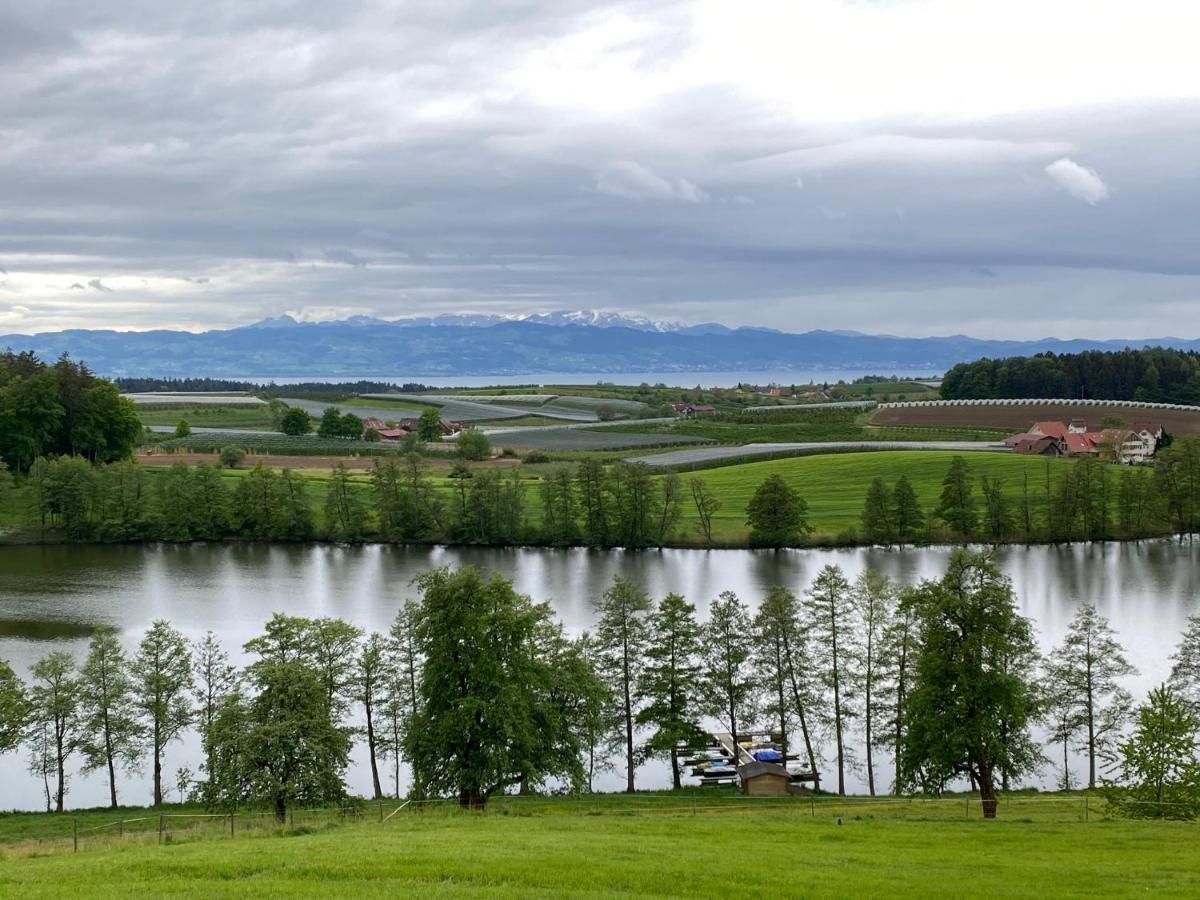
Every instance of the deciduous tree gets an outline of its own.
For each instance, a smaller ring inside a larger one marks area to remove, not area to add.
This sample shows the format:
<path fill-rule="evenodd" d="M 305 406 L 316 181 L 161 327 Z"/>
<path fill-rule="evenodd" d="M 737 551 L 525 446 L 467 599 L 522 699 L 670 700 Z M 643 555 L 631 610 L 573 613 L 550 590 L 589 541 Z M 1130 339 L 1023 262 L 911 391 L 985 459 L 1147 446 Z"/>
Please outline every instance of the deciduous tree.
<path fill-rule="evenodd" d="M 919 622 L 920 640 L 915 660 L 913 687 L 906 703 L 904 744 L 901 755 L 901 780 L 908 787 L 939 791 L 957 777 L 970 777 L 978 784 L 985 818 L 994 818 L 998 807 L 997 788 L 1002 772 L 1016 778 L 1038 766 L 1041 756 L 1028 730 L 1038 714 L 1038 696 L 1031 674 L 1037 658 L 1031 623 L 1017 612 L 1011 583 L 1001 574 L 989 556 L 957 550 L 951 558 L 946 575 L 940 581 L 927 581 L 904 596 Z"/>
<path fill-rule="evenodd" d="M 135 769 L 141 755 L 145 736 L 134 702 L 134 686 L 130 676 L 128 661 L 115 631 L 107 626 L 94 631 L 87 656 L 79 675 L 80 725 L 79 746 L 84 758 L 84 773 L 104 769 L 108 778 L 111 808 L 118 808 L 116 773 L 118 766 L 126 770 Z"/>
<path fill-rule="evenodd" d="M 179 738 L 192 721 L 192 709 L 188 698 L 194 687 L 190 655 L 186 639 L 165 620 L 156 620 L 140 642 L 138 652 L 132 663 L 131 672 L 134 689 L 134 708 L 140 716 L 144 735 L 148 738 L 153 764 L 153 802 L 156 807 L 163 803 L 162 772 L 163 755 L 168 745 Z"/>

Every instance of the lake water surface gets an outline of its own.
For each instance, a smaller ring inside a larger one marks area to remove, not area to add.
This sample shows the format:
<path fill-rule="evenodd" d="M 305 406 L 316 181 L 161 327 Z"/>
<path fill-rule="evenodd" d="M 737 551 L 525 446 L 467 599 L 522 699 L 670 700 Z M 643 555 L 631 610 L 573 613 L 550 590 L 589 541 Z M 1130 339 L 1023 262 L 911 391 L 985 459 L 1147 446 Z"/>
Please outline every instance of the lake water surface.
<path fill-rule="evenodd" d="M 0 547 L 0 652 L 23 677 L 37 658 L 53 649 L 67 649 L 82 661 L 91 628 L 102 623 L 118 628 L 130 649 L 154 619 L 166 618 L 192 639 L 214 630 L 235 657 L 273 612 L 343 618 L 369 630 L 386 631 L 416 574 L 434 566 L 476 564 L 514 578 L 519 590 L 551 604 L 573 634 L 593 625 L 592 605 L 617 574 L 637 579 L 654 597 L 681 591 L 705 616 L 710 599 L 731 589 L 753 606 L 771 584 L 784 584 L 800 594 L 823 565 L 838 563 L 851 578 L 868 565 L 907 583 L 941 574 L 950 549 L 799 551 L 666 550 L 637 552 L 535 549 L 425 548 L 197 544 L 193 545 Z M 998 562 L 1014 582 L 1022 611 L 1033 619 L 1044 647 L 1058 643 L 1078 605 L 1091 600 L 1111 621 L 1141 674 L 1126 683 L 1138 698 L 1169 674 L 1171 654 L 1189 615 L 1200 613 L 1200 547 L 1163 542 L 1005 548 Z M 40 781 L 26 773 L 24 754 L 0 756 L 0 808 L 38 808 L 42 801 Z M 102 776 L 73 777 L 66 802 L 73 807 L 101 805 L 108 795 Z M 191 736 L 168 750 L 165 769 L 172 773 L 182 765 L 199 770 L 198 742 Z M 146 776 L 134 774 L 118 783 L 125 803 L 147 802 L 150 792 Z M 666 767 L 651 763 L 639 771 L 639 784 L 651 788 L 669 783 Z M 357 751 L 349 782 L 357 793 L 369 791 L 369 776 L 362 753 Z M 598 788 L 617 788 L 617 778 L 602 775 Z M 889 762 L 877 762 L 884 785 L 888 783 Z"/>

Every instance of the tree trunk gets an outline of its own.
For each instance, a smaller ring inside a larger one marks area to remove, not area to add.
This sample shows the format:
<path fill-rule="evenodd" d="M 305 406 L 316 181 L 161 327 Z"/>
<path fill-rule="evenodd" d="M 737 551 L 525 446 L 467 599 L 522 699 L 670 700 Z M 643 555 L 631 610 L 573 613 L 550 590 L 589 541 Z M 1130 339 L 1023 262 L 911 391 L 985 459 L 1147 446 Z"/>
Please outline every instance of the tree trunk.
<path fill-rule="evenodd" d="M 837 644 L 837 630 L 836 621 L 834 621 L 832 631 L 832 676 L 834 695 L 834 709 L 836 744 L 838 768 L 838 795 L 845 795 L 845 780 L 844 747 L 842 728 L 842 713 L 840 701 L 840 689 L 839 666 Z"/>
<path fill-rule="evenodd" d="M 65 778 L 65 762 L 61 739 L 58 744 L 58 751 L 56 755 L 57 781 L 57 788 L 55 798 L 55 810 L 60 813 L 64 810 Z"/>
<path fill-rule="evenodd" d="M 376 739 L 373 724 L 372 705 L 369 700 L 365 705 L 367 726 L 367 740 L 374 795 L 375 800 L 382 799 L 383 794 L 377 762 L 376 749 Z"/>
<path fill-rule="evenodd" d="M 1093 685 L 1090 644 L 1087 649 L 1089 659 L 1087 665 L 1087 691 L 1086 695 L 1087 711 L 1088 741 L 1089 773 L 1088 788 L 1093 790 L 1096 785 L 1096 753 Z"/>
<path fill-rule="evenodd" d="M 274 813 L 276 822 L 281 825 L 286 824 L 286 815 L 287 811 L 286 804 L 286 798 L 281 794 L 277 794 L 274 799 Z"/>
<path fill-rule="evenodd" d="M 984 819 L 995 819 L 999 801 L 996 796 L 992 774 L 989 768 L 985 766 L 980 766 L 979 779 L 979 789 Z"/>
<path fill-rule="evenodd" d="M 627 770 L 626 793 L 635 793 L 633 726 L 633 716 L 629 664 L 629 648 L 627 642 L 623 647 L 623 682 L 625 734 L 626 766 Z"/>
<path fill-rule="evenodd" d="M 678 791 L 681 787 L 681 781 L 677 747 L 673 747 L 671 751 L 671 759 L 673 782 L 673 788 Z"/>
<path fill-rule="evenodd" d="M 868 672 L 866 681 L 865 702 L 865 727 L 866 749 L 866 764 L 869 794 L 872 798 L 876 795 L 873 761 L 872 711 L 871 689 L 872 675 Z M 871 651 L 868 647 L 868 656 Z"/>
<path fill-rule="evenodd" d="M 459 794 L 459 803 L 461 808 L 479 811 L 484 810 L 487 799 L 486 795 L 476 789 L 463 789 Z"/>
<path fill-rule="evenodd" d="M 802 700 L 800 694 L 790 651 L 790 643 L 785 632 L 784 639 L 788 660 L 788 670 L 789 680 L 795 705 L 811 773 L 814 777 L 814 789 L 819 789 L 820 779 L 813 747 Z"/>
<path fill-rule="evenodd" d="M 162 780 L 161 751 L 156 738 L 154 750 L 153 769 L 153 804 L 156 808 L 162 804 Z"/>

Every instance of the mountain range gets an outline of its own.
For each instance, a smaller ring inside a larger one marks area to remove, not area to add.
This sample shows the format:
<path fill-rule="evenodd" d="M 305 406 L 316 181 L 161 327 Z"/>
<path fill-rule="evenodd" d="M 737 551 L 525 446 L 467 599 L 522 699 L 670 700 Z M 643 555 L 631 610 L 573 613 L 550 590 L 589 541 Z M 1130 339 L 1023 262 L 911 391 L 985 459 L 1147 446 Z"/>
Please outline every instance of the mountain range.
<path fill-rule="evenodd" d="M 311 324 L 284 315 L 239 328 L 203 332 L 86 330 L 0 335 L 0 346 L 17 351 L 31 350 L 47 360 L 67 353 L 105 375 L 200 376 L 236 378 L 441 376 L 703 372 L 734 371 L 868 370 L 881 374 L 938 374 L 956 363 L 980 358 L 1159 345 L 1200 351 L 1200 340 L 1177 338 L 1107 341 L 1051 338 L 1023 341 L 984 340 L 966 336 L 912 337 L 820 330 L 792 333 L 761 328 L 732 328 L 717 324 L 689 326 L 609 313 L 564 311 L 520 317 L 457 315 L 388 320 L 360 317 Z"/>

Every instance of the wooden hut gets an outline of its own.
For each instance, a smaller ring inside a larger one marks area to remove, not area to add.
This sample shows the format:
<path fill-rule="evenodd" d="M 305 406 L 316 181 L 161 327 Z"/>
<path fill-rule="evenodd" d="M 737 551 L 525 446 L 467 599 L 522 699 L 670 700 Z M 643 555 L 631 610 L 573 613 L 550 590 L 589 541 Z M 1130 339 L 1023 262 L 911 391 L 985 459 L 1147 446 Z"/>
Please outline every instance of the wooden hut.
<path fill-rule="evenodd" d="M 738 767 L 738 774 L 742 793 L 751 796 L 785 796 L 789 793 L 788 788 L 791 779 L 788 772 L 783 766 L 773 763 L 755 761 Z"/>

